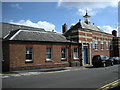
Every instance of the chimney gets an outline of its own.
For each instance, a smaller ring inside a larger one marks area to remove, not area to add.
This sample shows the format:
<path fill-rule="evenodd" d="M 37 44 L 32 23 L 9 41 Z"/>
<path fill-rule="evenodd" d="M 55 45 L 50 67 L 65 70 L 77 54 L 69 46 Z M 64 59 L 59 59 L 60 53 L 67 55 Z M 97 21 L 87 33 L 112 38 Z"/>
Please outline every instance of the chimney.
<path fill-rule="evenodd" d="M 68 29 L 67 24 L 66 26 L 66 22 L 63 26 L 62 24 L 62 33 L 65 33 Z"/>
<path fill-rule="evenodd" d="M 117 31 L 115 30 L 113 30 L 112 33 L 113 36 L 117 37 Z"/>
<path fill-rule="evenodd" d="M 51 31 L 54 32 L 54 30 Z"/>

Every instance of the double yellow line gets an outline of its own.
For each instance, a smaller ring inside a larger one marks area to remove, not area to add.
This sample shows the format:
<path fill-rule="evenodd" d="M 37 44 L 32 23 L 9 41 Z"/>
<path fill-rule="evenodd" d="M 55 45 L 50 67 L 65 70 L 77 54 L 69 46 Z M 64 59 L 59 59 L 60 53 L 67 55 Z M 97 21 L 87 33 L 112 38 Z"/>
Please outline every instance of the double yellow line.
<path fill-rule="evenodd" d="M 119 86 L 120 84 L 120 79 L 117 80 L 113 82 L 103 86 L 103 87 L 98 88 L 97 90 L 106 90 L 112 88 L 116 86 Z"/>

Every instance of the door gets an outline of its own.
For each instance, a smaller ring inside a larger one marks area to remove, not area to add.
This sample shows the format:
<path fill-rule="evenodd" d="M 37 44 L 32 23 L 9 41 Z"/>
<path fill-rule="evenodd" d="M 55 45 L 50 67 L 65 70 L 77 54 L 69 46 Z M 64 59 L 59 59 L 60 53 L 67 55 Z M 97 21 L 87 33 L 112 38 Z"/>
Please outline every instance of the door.
<path fill-rule="evenodd" d="M 88 64 L 88 47 L 86 46 L 84 46 L 84 64 Z"/>

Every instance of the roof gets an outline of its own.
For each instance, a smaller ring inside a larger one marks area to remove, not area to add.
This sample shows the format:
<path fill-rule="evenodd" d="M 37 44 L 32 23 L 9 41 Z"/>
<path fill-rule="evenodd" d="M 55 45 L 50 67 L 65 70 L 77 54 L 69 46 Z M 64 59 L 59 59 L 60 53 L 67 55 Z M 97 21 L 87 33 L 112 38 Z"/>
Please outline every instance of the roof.
<path fill-rule="evenodd" d="M 89 32 L 96 32 L 112 35 L 108 33 L 107 33 L 100 29 L 96 26 L 95 25 L 87 24 L 83 22 L 81 22 L 79 21 L 78 23 L 73 26 L 67 31 L 63 34 L 66 36 L 69 36 L 72 30 L 77 30 Z"/>
<path fill-rule="evenodd" d="M 80 21 L 82 28 L 89 29 L 97 31 L 104 32 L 96 26 L 94 25 L 88 24 L 81 22 Z"/>
<path fill-rule="evenodd" d="M 2 29 L 1 28 L 2 32 L 2 38 L 6 36 L 9 32 L 20 29 L 24 29 L 35 30 L 44 31 L 42 32 L 46 31 L 42 28 L 37 28 L 28 26 L 20 25 L 13 24 L 0 22 L 0 25 Z"/>
<path fill-rule="evenodd" d="M 66 38 L 66 37 L 59 33 L 51 32 L 43 32 L 31 30 L 17 30 L 13 32 L 12 32 L 3 39 L 6 40 L 10 40 L 25 41 L 41 41 L 56 42 L 69 42 Z"/>

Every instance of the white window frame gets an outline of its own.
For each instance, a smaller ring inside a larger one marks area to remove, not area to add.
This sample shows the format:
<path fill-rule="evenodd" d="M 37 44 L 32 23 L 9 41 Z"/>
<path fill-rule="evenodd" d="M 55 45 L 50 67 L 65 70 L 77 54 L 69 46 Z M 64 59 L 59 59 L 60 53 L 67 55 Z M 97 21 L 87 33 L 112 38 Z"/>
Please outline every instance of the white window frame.
<path fill-rule="evenodd" d="M 104 40 L 101 40 L 101 42 L 100 46 L 101 50 L 104 50 Z"/>
<path fill-rule="evenodd" d="M 92 41 L 92 48 L 95 49 L 95 41 Z"/>
<path fill-rule="evenodd" d="M 51 47 L 47 47 L 46 50 L 46 61 L 52 61 L 52 48 Z M 49 55 L 51 56 L 48 56 Z M 49 57 L 51 58 L 48 58 Z"/>
<path fill-rule="evenodd" d="M 66 48 L 64 47 L 62 47 L 61 50 L 61 60 L 66 60 Z M 65 57 L 63 57 L 64 55 Z"/>
<path fill-rule="evenodd" d="M 74 48 L 73 55 L 74 60 L 75 59 L 79 59 L 78 50 L 78 48 Z M 76 50 L 75 51 L 75 49 L 76 49 Z"/>
<path fill-rule="evenodd" d="M 109 50 L 109 43 L 110 42 L 106 41 L 106 50 Z"/>
<path fill-rule="evenodd" d="M 25 61 L 27 62 L 29 62 L 33 61 L 33 48 L 31 47 L 26 47 L 26 56 L 25 59 L 26 57 Z M 28 60 L 27 55 L 32 55 L 30 57 L 32 58 L 29 58 Z"/>
<path fill-rule="evenodd" d="M 98 50 L 98 40 L 95 40 L 95 50 Z"/>

